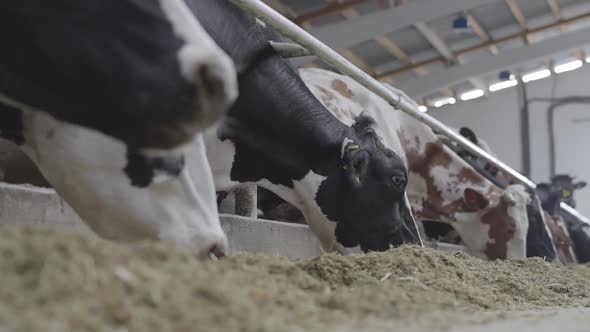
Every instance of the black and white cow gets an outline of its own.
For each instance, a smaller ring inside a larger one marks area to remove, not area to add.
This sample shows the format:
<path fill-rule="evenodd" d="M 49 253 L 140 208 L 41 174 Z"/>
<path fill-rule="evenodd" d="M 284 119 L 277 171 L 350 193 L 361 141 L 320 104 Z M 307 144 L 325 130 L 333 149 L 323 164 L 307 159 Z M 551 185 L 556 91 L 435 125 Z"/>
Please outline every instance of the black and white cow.
<path fill-rule="evenodd" d="M 226 0 L 188 0 L 189 6 L 218 45 L 232 57 L 237 67 L 243 69 L 238 73 L 240 96 L 229 112 L 226 120 L 216 133 L 205 137 L 217 191 L 227 191 L 242 183 L 255 183 L 273 192 L 301 210 L 311 228 L 319 238 L 326 250 L 348 251 L 344 248 L 359 246 L 363 250 L 387 250 L 392 245 L 417 241 L 418 237 L 405 195 L 407 172 L 399 156 L 382 144 L 374 129 L 376 125 L 371 117 L 359 117 L 352 126 L 345 125 L 327 111 L 312 94 L 289 63 L 274 52 L 267 39 L 266 33 L 253 16 L 247 14 Z"/>
<path fill-rule="evenodd" d="M 222 115 L 237 96 L 237 90 L 235 70 L 230 58 L 220 50 L 187 8 L 183 0 L 77 0 L 43 1 L 24 0 L 20 1 L 1 1 L 0 6 L 0 37 L 4 44 L 0 56 L 0 102 L 17 107 L 22 105 L 48 113 L 59 120 L 92 128 L 121 140 L 132 148 L 168 149 L 188 143 L 198 131 L 208 127 Z"/>
<path fill-rule="evenodd" d="M 107 239 L 126 241 L 158 239 L 171 241 L 201 257 L 224 254 L 227 248 L 227 239 L 220 226 L 211 171 L 206 158 L 202 132 L 222 116 L 237 96 L 236 74 L 231 60 L 210 38 L 182 0 L 24 1 L 5 1 L 0 4 L 0 33 L 4 46 L 0 55 L 0 137 L 14 142 L 33 160 L 50 184 L 96 233 Z"/>

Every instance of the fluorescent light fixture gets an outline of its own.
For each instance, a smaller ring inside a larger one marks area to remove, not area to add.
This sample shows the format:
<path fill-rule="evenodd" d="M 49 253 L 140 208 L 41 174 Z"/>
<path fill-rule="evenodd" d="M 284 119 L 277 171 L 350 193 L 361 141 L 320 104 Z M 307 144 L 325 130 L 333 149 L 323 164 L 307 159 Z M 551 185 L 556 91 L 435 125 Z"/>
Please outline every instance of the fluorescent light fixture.
<path fill-rule="evenodd" d="M 571 71 L 579 68 L 583 66 L 583 62 L 581 60 L 577 59 L 572 61 L 571 61 L 557 65 L 554 68 L 554 72 L 559 74 L 560 73 Z"/>
<path fill-rule="evenodd" d="M 523 75 L 522 78 L 523 82 L 527 83 L 533 81 L 542 79 L 551 76 L 551 71 L 548 69 L 543 69 Z"/>
<path fill-rule="evenodd" d="M 509 79 L 511 80 L 504 81 L 490 85 L 489 87 L 489 91 L 492 92 L 494 92 L 508 88 L 516 86 L 518 83 L 519 82 L 515 79 Z"/>
<path fill-rule="evenodd" d="M 441 107 L 445 105 L 451 104 L 455 104 L 456 103 L 456 99 L 452 97 L 448 97 L 448 98 L 439 99 L 433 103 L 433 106 L 437 108 Z"/>
<path fill-rule="evenodd" d="M 464 93 L 460 95 L 460 99 L 464 101 L 466 101 L 482 97 L 485 94 L 483 90 L 479 89 L 475 89 Z"/>
<path fill-rule="evenodd" d="M 426 106 L 422 105 L 419 105 L 418 107 L 419 111 L 423 112 L 427 112 L 427 110 L 428 110 Z"/>
<path fill-rule="evenodd" d="M 586 63 L 590 63 L 590 56 L 586 57 L 585 61 Z"/>

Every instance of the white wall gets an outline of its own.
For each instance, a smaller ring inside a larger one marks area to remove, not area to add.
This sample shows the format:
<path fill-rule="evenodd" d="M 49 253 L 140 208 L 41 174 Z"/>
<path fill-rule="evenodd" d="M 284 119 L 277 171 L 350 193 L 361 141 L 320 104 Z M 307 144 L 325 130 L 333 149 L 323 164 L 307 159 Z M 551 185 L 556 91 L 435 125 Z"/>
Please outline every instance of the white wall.
<path fill-rule="evenodd" d="M 443 122 L 454 127 L 468 126 L 489 143 L 491 147 L 504 162 L 518 170 L 522 168 L 521 153 L 520 120 L 517 95 L 517 87 L 492 93 L 487 97 L 465 102 L 459 101 L 455 104 L 436 109 L 429 109 L 429 113 Z M 571 105 L 561 107 L 555 114 L 556 152 L 556 173 L 567 173 L 590 182 L 590 105 Z M 590 65 L 586 64 L 583 68 L 571 72 L 554 75 L 550 78 L 528 83 L 527 90 L 529 99 L 537 97 L 551 98 L 554 87 L 554 97 L 577 96 L 590 96 Z M 530 112 L 531 150 L 531 178 L 537 182 L 548 181 L 549 173 L 547 111 L 548 103 L 532 103 L 529 107 Z M 590 217 L 590 187 L 576 194 L 579 211 Z"/>

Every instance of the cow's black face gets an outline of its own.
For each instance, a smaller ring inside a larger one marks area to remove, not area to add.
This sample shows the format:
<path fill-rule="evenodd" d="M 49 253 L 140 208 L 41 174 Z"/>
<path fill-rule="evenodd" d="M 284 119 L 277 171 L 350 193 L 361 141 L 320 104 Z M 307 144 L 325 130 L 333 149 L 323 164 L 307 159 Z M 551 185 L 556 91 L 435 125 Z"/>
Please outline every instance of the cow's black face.
<path fill-rule="evenodd" d="M 400 157 L 384 146 L 372 128 L 373 120 L 367 116 L 360 116 L 352 128 L 352 137 L 346 137 L 342 149 L 341 160 L 337 168 L 330 172 L 320 187 L 316 197 L 317 203 L 330 220 L 337 222 L 336 237 L 339 242 L 346 247 L 360 246 L 363 251 L 383 251 L 389 249 L 390 245 L 397 246 L 404 243 L 417 241 L 413 220 L 404 196 L 407 180 L 407 172 Z"/>
<path fill-rule="evenodd" d="M 568 175 L 562 174 L 553 176 L 551 180 L 551 189 L 557 192 L 561 200 L 571 206 L 575 208 L 575 201 L 573 195 L 576 190 L 580 190 L 586 186 L 586 182 L 582 181 L 574 182 L 574 178 Z"/>

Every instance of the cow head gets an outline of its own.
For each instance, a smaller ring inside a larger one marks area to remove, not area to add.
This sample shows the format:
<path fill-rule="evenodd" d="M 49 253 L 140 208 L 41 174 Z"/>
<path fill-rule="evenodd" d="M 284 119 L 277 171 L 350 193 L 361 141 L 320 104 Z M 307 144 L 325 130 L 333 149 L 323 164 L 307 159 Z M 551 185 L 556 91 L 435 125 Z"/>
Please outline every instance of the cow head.
<path fill-rule="evenodd" d="M 356 121 L 342 143 L 339 165 L 320 186 L 316 199 L 323 212 L 330 220 L 337 221 L 336 238 L 344 247 L 354 247 L 359 245 L 363 251 L 382 251 L 406 242 L 418 242 L 418 236 L 405 194 L 405 188 L 407 184 L 407 171 L 401 158 L 391 150 L 385 147 L 374 128 L 375 123 L 370 116 L 361 115 Z"/>
<path fill-rule="evenodd" d="M 487 258 L 525 257 L 525 245 L 524 240 L 528 226 L 528 220 L 526 214 L 526 203 L 529 197 L 521 186 L 509 187 L 504 191 L 488 180 L 436 138 L 423 129 L 421 137 L 419 131 L 412 132 L 410 128 L 402 128 L 399 132 L 406 154 L 410 171 L 410 184 L 408 191 L 417 216 L 423 219 L 441 221 L 452 224 L 475 256 Z"/>
<path fill-rule="evenodd" d="M 77 213 L 91 229 L 104 238 L 126 242 L 148 239 L 157 239 L 170 241 L 200 257 L 206 257 L 210 254 L 223 255 L 227 249 L 227 240 L 221 228 L 215 203 L 215 193 L 210 170 L 201 136 L 197 136 L 189 154 L 186 148 L 162 151 L 154 150 L 133 150 L 116 140 L 92 130 L 56 120 L 47 114 L 5 107 L 0 104 L 0 134 L 18 145 L 35 163 L 49 183 Z"/>
<path fill-rule="evenodd" d="M 574 177 L 564 174 L 559 174 L 561 175 L 556 175 L 551 178 L 551 183 L 552 189 L 559 192 L 560 199 L 564 202 L 573 207 L 575 207 L 575 201 L 573 197 L 574 191 L 582 189 L 588 184 L 584 181 L 580 181 L 574 182 Z"/>
<path fill-rule="evenodd" d="M 119 139 L 136 148 L 172 148 L 190 142 L 195 135 L 221 117 L 237 97 L 236 74 L 232 60 L 212 40 L 187 7 L 184 1 L 172 0 L 64 0 L 57 3 L 42 2 L 37 4 L 5 2 L 0 5 L 0 15 L 4 28 L 0 33 L 6 47 L 0 54 L 0 96 L 11 101 L 45 111 L 60 120 L 92 128 Z"/>
<path fill-rule="evenodd" d="M 547 211 L 551 215 L 556 215 L 559 213 L 560 209 L 559 205 L 563 199 L 563 195 L 560 189 L 555 188 L 552 184 L 542 182 L 537 184 L 535 190 L 540 200 L 543 209 Z"/>

